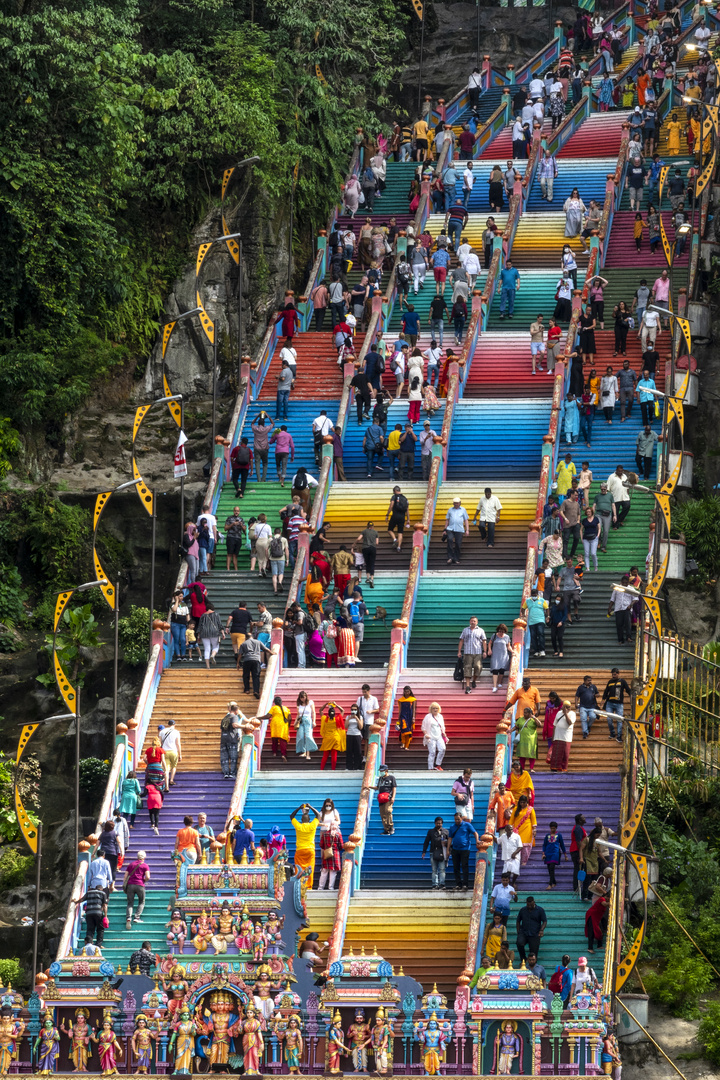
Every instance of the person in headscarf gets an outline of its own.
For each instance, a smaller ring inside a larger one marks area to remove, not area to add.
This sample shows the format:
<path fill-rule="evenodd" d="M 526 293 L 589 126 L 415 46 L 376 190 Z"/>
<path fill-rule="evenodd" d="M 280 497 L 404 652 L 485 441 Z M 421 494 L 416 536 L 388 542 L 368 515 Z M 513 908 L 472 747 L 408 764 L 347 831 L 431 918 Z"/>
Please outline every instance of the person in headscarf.
<path fill-rule="evenodd" d="M 278 825 L 273 825 L 267 835 L 268 854 L 270 855 L 281 852 L 286 849 L 287 843 L 285 835 L 281 833 Z"/>

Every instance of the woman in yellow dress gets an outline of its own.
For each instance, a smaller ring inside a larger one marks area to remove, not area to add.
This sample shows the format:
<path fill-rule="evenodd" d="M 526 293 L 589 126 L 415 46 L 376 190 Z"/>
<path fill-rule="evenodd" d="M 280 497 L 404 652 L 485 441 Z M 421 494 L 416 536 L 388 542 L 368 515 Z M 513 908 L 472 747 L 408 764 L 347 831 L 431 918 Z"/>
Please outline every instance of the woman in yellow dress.
<path fill-rule="evenodd" d="M 325 587 L 323 581 L 321 569 L 316 566 L 312 565 L 306 580 L 305 601 L 308 610 L 312 610 L 313 604 L 321 605 L 325 592 Z"/>
<path fill-rule="evenodd" d="M 528 801 L 527 795 L 522 794 L 519 799 L 517 804 L 512 813 L 510 821 L 514 828 L 518 833 L 523 844 L 523 849 L 521 853 L 521 866 L 525 866 L 530 858 L 531 850 L 535 843 L 535 837 L 537 825 L 535 811 Z"/>
<path fill-rule="evenodd" d="M 673 112 L 670 120 L 666 122 L 667 134 L 667 154 L 673 156 L 677 156 L 680 152 L 680 136 L 682 124 L 677 119 L 677 114 Z"/>
<path fill-rule="evenodd" d="M 513 759 L 512 769 L 509 776 L 508 787 L 517 804 L 521 795 L 525 794 L 530 805 L 534 805 L 534 786 L 531 775 L 527 770 L 523 770 L 518 759 Z"/>
<path fill-rule="evenodd" d="M 331 701 L 326 704 L 322 711 L 320 732 L 322 740 L 320 748 L 323 752 L 321 763 L 321 770 L 325 768 L 329 757 L 332 771 L 336 769 L 338 752 L 345 752 L 346 746 L 345 716 L 343 711 L 337 703 Z"/>
<path fill-rule="evenodd" d="M 283 706 L 281 697 L 275 696 L 273 700 L 273 705 L 268 712 L 267 716 L 270 721 L 270 734 L 272 742 L 272 753 L 274 757 L 280 755 L 283 761 L 287 763 L 287 747 L 289 739 L 289 722 L 291 718 L 291 712 Z"/>
<path fill-rule="evenodd" d="M 312 887 L 315 868 L 315 835 L 319 824 L 320 812 L 308 803 L 303 803 L 289 816 L 296 833 L 296 843 L 294 859 L 296 872 L 310 868 L 310 875 L 303 880 L 302 887 L 303 896 L 308 887 Z M 311 818 L 311 812 L 315 817 Z"/>
<path fill-rule="evenodd" d="M 494 962 L 498 952 L 502 945 L 507 942 L 507 932 L 505 927 L 502 922 L 502 915 L 498 912 L 493 913 L 493 922 L 488 924 L 485 931 L 483 942 L 482 954 L 486 956 Z"/>

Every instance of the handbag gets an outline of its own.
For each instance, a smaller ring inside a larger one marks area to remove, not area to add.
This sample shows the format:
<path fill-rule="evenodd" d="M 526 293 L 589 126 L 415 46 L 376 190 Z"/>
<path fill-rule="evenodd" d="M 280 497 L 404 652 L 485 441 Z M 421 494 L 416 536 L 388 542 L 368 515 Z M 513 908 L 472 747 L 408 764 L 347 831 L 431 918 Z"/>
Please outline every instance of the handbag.
<path fill-rule="evenodd" d="M 387 804 L 390 800 L 390 794 L 387 792 L 380 792 L 378 795 L 378 802 L 381 804 Z"/>
<path fill-rule="evenodd" d="M 462 657 L 458 657 L 455 666 L 453 674 L 453 680 L 459 682 L 463 681 L 464 675 L 463 665 L 463 661 Z"/>

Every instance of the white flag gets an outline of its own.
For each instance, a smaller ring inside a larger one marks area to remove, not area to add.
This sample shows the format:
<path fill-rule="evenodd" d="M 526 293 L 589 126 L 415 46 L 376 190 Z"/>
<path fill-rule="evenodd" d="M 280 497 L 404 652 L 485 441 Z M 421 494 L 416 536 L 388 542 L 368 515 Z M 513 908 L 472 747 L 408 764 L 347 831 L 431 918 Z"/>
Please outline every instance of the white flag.
<path fill-rule="evenodd" d="M 183 430 L 180 430 L 179 436 L 174 458 L 174 477 L 177 479 L 187 476 L 187 466 L 185 454 L 184 445 L 188 440 Z"/>

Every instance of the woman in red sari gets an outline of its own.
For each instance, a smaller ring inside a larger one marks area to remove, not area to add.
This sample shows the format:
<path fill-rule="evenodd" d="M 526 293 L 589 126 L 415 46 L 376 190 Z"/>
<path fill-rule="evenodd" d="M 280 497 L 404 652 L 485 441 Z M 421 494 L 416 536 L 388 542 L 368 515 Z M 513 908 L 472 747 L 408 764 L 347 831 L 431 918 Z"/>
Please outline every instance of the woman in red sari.
<path fill-rule="evenodd" d="M 356 660 L 356 639 L 346 609 L 343 608 L 335 621 L 337 632 L 336 642 L 337 648 L 337 667 L 355 666 Z"/>
<path fill-rule="evenodd" d="M 438 397 L 447 397 L 449 378 L 449 366 L 457 359 L 452 349 L 447 349 L 446 358 L 443 366 L 438 384 Z"/>
<path fill-rule="evenodd" d="M 555 691 L 550 691 L 545 707 L 544 722 L 542 733 L 542 737 L 547 740 L 548 745 L 547 750 L 546 761 L 549 765 L 551 757 L 555 717 L 560 710 L 561 706 L 561 702 L 559 697 Z"/>
<path fill-rule="evenodd" d="M 588 953 L 594 953 L 594 945 L 597 944 L 599 948 L 602 945 L 603 933 L 602 921 L 606 914 L 608 906 L 608 900 L 606 896 L 599 895 L 588 910 L 586 914 L 585 923 L 585 932 L 588 942 Z"/>

